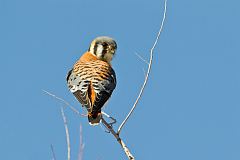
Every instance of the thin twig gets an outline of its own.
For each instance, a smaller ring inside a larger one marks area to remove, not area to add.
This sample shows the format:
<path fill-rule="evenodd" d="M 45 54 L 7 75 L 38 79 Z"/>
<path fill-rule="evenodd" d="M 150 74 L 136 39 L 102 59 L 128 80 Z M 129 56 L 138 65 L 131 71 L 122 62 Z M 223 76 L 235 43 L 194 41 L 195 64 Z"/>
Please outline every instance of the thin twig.
<path fill-rule="evenodd" d="M 49 92 L 45 90 L 42 90 L 42 91 L 51 96 L 55 98 L 63 103 L 71 109 L 72 111 L 81 116 L 88 116 L 84 114 L 82 114 L 76 109 L 71 105 L 69 104 L 71 103 L 69 103 L 65 100 Z"/>
<path fill-rule="evenodd" d="M 67 122 L 66 116 L 65 116 L 63 107 L 61 107 L 62 118 L 63 118 L 65 130 L 66 135 L 67 147 L 67 159 L 70 160 L 70 148 L 71 150 L 70 145 L 70 139 L 68 127 Z"/>
<path fill-rule="evenodd" d="M 83 137 L 82 129 L 82 125 L 80 123 L 80 137 L 79 144 L 80 142 L 79 147 L 78 160 L 83 160 L 83 152 L 84 148 Z"/>
<path fill-rule="evenodd" d="M 141 60 L 145 63 L 149 65 L 149 62 L 146 61 L 148 60 L 146 60 L 140 55 L 136 52 L 135 51 L 135 55 Z"/>
<path fill-rule="evenodd" d="M 144 82 L 137 98 L 132 108 L 124 120 L 119 127 L 117 132 L 118 134 L 120 133 L 122 128 L 126 122 L 129 118 L 136 107 L 142 95 L 146 85 L 148 81 L 150 71 L 151 71 L 153 56 L 153 52 L 157 44 L 162 31 L 166 16 L 167 6 L 167 0 L 165 0 L 164 7 L 164 12 L 163 17 L 160 28 L 157 35 L 154 43 L 150 51 L 150 56 L 149 61 L 148 68 Z"/>
<path fill-rule="evenodd" d="M 135 159 L 134 156 L 133 156 L 128 148 L 119 136 L 120 135 L 116 133 L 113 129 L 111 125 L 109 125 L 102 117 L 102 123 L 108 128 L 111 133 L 116 139 L 123 149 L 129 160 L 133 160 Z"/>
<path fill-rule="evenodd" d="M 146 61 L 148 60 L 146 60 L 140 55 L 136 52 L 135 51 L 135 55 L 141 60 L 148 65 L 149 65 L 149 62 Z M 146 72 L 144 68 L 145 67 L 142 68 L 144 75 L 145 78 L 146 76 Z"/>
<path fill-rule="evenodd" d="M 144 77 L 146 77 L 146 72 L 143 66 L 142 70 L 143 70 Z"/>
<path fill-rule="evenodd" d="M 52 157 L 53 155 L 52 160 L 57 160 L 56 157 L 53 145 L 51 143 L 51 147 Z"/>

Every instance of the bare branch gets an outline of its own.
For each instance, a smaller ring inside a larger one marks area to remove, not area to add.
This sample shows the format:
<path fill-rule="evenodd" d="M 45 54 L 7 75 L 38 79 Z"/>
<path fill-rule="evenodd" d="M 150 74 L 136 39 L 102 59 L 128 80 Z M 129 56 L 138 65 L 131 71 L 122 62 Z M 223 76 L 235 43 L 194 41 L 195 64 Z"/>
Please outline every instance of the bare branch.
<path fill-rule="evenodd" d="M 117 132 L 118 134 L 120 133 L 122 128 L 129 118 L 135 109 L 142 95 L 146 85 L 148 81 L 149 75 L 151 70 L 153 57 L 153 52 L 157 44 L 161 34 L 165 20 L 166 16 L 167 6 L 167 0 L 165 0 L 164 7 L 164 12 L 160 28 L 157 35 L 154 43 L 150 51 L 150 56 L 149 60 L 148 67 L 144 82 L 137 98 L 133 106 L 128 114 L 124 120 L 119 127 Z"/>
<path fill-rule="evenodd" d="M 54 150 L 54 148 L 52 144 L 51 143 L 51 147 L 52 157 L 53 155 L 52 160 L 57 160 L 56 157 Z"/>
<path fill-rule="evenodd" d="M 81 116 L 88 116 L 84 114 L 82 114 L 76 109 L 71 105 L 69 104 L 71 103 L 69 103 L 65 100 L 49 92 L 45 90 L 42 90 L 42 91 L 51 96 L 60 101 L 70 108 L 72 111 Z"/>
<path fill-rule="evenodd" d="M 123 149 L 129 160 L 133 160 L 135 159 L 128 148 L 119 136 L 120 135 L 116 133 L 113 129 L 111 125 L 109 125 L 102 117 L 102 123 L 108 128 L 110 132 L 116 139 Z"/>
<path fill-rule="evenodd" d="M 83 152 L 84 148 L 83 137 L 82 129 L 82 125 L 80 123 L 80 139 L 79 144 L 80 142 L 79 146 L 78 159 L 79 160 L 83 160 Z"/>
<path fill-rule="evenodd" d="M 70 160 L 70 148 L 71 150 L 70 145 L 70 139 L 68 127 L 67 122 L 66 116 L 65 116 L 63 107 L 61 107 L 62 118 L 63 118 L 65 130 L 66 135 L 67 147 L 67 159 Z"/>

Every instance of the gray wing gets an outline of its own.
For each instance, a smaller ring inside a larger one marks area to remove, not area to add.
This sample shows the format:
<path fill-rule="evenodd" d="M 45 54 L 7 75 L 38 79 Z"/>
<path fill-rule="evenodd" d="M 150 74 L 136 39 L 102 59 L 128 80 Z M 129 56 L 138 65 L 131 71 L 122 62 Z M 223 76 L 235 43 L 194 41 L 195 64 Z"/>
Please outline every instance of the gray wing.
<path fill-rule="evenodd" d="M 105 64 L 105 62 L 104 61 L 103 65 L 98 63 L 91 63 L 91 67 L 87 67 L 80 69 L 78 73 L 77 74 L 72 71 L 74 70 L 70 70 L 67 76 L 67 81 L 68 87 L 77 99 L 83 106 L 87 108 L 88 112 L 96 113 L 97 112 L 101 111 L 101 109 L 110 97 L 112 93 L 116 86 L 116 76 L 114 71 L 111 67 L 111 66 Z M 89 100 L 92 98 L 90 98 L 93 92 L 94 92 L 95 96 L 95 100 Z"/>
<path fill-rule="evenodd" d="M 96 83 L 93 82 L 93 87 L 96 93 L 96 97 L 92 107 L 92 112 L 94 113 L 99 112 L 104 105 L 111 96 L 114 89 L 115 89 L 116 85 L 116 76 L 114 71 L 111 67 L 110 70 L 108 73 L 109 73 L 104 80 L 101 80 Z"/>
<path fill-rule="evenodd" d="M 72 68 L 68 73 L 66 78 L 68 87 L 69 89 L 74 95 L 79 102 L 85 107 L 89 110 L 91 108 L 91 104 L 89 100 L 87 92 L 90 81 L 81 79 L 82 78 L 74 73 Z"/>

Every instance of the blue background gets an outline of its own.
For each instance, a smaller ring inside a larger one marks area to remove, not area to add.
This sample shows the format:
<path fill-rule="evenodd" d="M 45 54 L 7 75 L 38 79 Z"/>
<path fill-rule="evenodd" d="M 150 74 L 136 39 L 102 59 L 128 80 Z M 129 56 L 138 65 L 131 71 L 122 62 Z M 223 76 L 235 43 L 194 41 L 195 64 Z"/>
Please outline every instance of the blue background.
<path fill-rule="evenodd" d="M 68 90 L 65 81 L 65 75 L 75 62 L 88 48 L 91 41 L 97 36 L 106 35 L 115 38 L 118 44 L 118 52 L 112 63 L 117 75 L 118 86 L 104 111 L 118 119 L 117 127 L 130 109 L 134 102 L 144 78 L 143 68 L 147 70 L 147 65 L 136 56 L 135 51 L 147 60 L 162 18 L 164 6 L 163 0 L 142 1 L 138 0 L 124 0 L 118 1 L 104 0 L 0 0 L 0 58 L 1 84 L 0 141 L 0 159 L 9 160 L 17 159 L 22 160 L 43 160 L 52 158 L 50 145 L 53 144 L 57 160 L 65 160 L 67 151 L 64 126 L 60 112 L 61 103 L 53 98 L 43 93 L 42 88 L 49 91 L 68 101 L 83 113 L 80 105 Z M 240 152 L 240 47 L 239 43 L 240 31 L 240 19 L 239 1 L 209 0 L 194 1 L 190 0 L 168 1 L 167 19 L 158 45 L 155 51 L 152 72 L 145 92 L 136 110 L 123 129 L 121 135 L 136 158 L 140 160 L 152 159 L 177 160 L 240 160 Z M 77 159 L 79 147 L 79 125 L 83 125 L 84 155 L 84 160 L 101 160 L 126 159 L 122 150 L 111 134 L 106 134 L 102 128 L 89 126 L 86 118 L 79 117 L 70 110 L 66 109 L 66 115 L 68 119 L 71 143 L 72 159 Z"/>

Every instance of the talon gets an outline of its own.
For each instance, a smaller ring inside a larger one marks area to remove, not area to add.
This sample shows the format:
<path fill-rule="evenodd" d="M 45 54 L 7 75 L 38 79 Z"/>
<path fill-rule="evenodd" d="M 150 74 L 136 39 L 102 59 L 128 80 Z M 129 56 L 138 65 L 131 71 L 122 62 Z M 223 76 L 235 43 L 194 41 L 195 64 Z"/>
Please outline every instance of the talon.
<path fill-rule="evenodd" d="M 103 123 L 102 122 L 103 121 L 99 121 L 102 123 L 100 124 L 103 124 L 104 128 L 105 126 L 104 132 L 109 133 L 110 133 L 110 131 L 107 126 Z M 102 126 L 101 128 L 103 129 Z M 100 125 L 100 126 L 101 126 L 101 125 Z"/>
<path fill-rule="evenodd" d="M 105 130 L 106 133 L 110 133 L 110 131 L 109 130 Z"/>
<path fill-rule="evenodd" d="M 102 115 L 103 115 L 110 119 L 110 120 L 109 124 L 112 128 L 114 123 L 115 124 L 117 122 L 116 119 L 110 116 L 104 112 L 102 110 Z"/>

